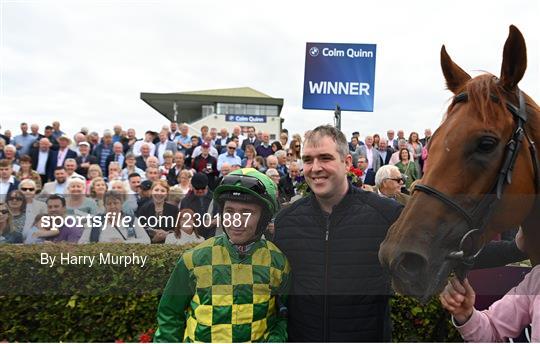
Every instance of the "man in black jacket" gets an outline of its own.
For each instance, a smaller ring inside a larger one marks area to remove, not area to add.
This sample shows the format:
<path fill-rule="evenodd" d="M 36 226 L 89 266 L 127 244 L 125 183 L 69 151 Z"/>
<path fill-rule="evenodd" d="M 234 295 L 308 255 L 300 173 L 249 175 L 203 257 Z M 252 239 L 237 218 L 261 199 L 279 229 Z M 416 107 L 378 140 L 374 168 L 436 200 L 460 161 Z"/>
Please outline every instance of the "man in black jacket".
<path fill-rule="evenodd" d="M 400 214 L 402 207 L 398 202 L 351 186 L 347 180 L 346 173 L 352 161 L 345 135 L 335 128 L 327 125 L 317 127 L 307 135 L 303 153 L 304 176 L 312 192 L 310 196 L 302 198 L 280 212 L 275 219 L 275 243 L 288 258 L 292 268 L 293 275 L 288 307 L 288 322 L 289 342 L 387 342 L 391 340 L 391 330 L 389 300 L 391 289 L 389 277 L 379 264 L 378 253 L 379 247 L 386 235 L 388 229 Z M 507 245 L 515 253 L 515 242 Z"/>
<path fill-rule="evenodd" d="M 289 321 L 288 326 L 289 340 L 293 342 L 339 342 L 362 341 L 377 342 L 390 340 L 390 324 L 389 309 L 390 281 L 378 262 L 378 249 L 390 226 L 398 217 L 402 206 L 396 202 L 353 187 L 347 182 L 346 171 L 353 161 L 344 134 L 332 126 L 319 126 L 306 136 L 303 157 L 305 178 L 312 191 L 311 195 L 300 200 L 280 212 L 275 221 L 275 243 L 287 255 L 293 270 L 293 281 L 288 312 Z"/>

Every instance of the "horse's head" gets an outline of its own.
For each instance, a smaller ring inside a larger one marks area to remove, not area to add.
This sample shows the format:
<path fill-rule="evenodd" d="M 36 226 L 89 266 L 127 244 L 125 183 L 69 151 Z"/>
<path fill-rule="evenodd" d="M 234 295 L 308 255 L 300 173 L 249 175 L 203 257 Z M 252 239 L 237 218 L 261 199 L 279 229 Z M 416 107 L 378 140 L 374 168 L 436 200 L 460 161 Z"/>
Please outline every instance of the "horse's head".
<path fill-rule="evenodd" d="M 508 152 L 507 144 L 514 138 L 517 126 L 517 115 L 512 114 L 509 109 L 513 104 L 519 112 L 520 104 L 518 85 L 526 70 L 526 49 L 523 37 L 517 28 L 512 25 L 505 45 L 500 79 L 486 73 L 473 78 L 451 60 L 443 45 L 441 52 L 441 65 L 448 89 L 454 93 L 453 101 L 449 106 L 444 121 L 431 138 L 426 172 L 401 215 L 390 229 L 379 253 L 380 262 L 391 272 L 394 288 L 401 293 L 420 296 L 424 299 L 441 290 L 448 276 L 458 265 L 457 260 L 450 258 L 461 250 L 472 256 L 481 243 L 497 231 L 510 229 L 521 221 L 531 209 L 533 203 L 522 199 L 516 203 L 516 195 L 534 194 L 534 186 L 531 190 L 534 173 L 526 139 L 519 148 L 513 170 L 514 180 L 503 189 L 497 189 L 497 181 L 502 180 L 499 176 Z M 465 234 L 475 227 L 484 227 L 479 238 L 468 237 L 470 247 L 460 247 L 460 243 Z M 530 98 L 523 94 L 522 108 L 536 107 Z M 502 191 L 501 200 L 497 200 L 497 191 Z M 510 211 L 513 216 L 503 216 Z M 494 211 L 488 206 L 495 206 Z"/>

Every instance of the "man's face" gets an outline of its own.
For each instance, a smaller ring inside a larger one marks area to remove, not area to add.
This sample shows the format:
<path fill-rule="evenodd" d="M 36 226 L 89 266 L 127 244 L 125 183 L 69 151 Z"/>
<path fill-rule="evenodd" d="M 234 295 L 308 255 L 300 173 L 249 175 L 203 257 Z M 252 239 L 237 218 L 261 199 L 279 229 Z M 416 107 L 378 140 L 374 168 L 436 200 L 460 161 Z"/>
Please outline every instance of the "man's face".
<path fill-rule="evenodd" d="M 71 160 L 64 162 L 64 167 L 65 169 L 67 174 L 70 175 L 74 172 L 77 166 L 76 162 Z"/>
<path fill-rule="evenodd" d="M 203 156 L 207 156 L 209 153 L 209 148 L 207 147 L 202 147 L 201 149 L 201 153 Z"/>
<path fill-rule="evenodd" d="M 208 191 L 208 187 L 206 187 L 201 189 L 193 188 L 193 192 L 195 196 L 202 197 L 206 195 Z"/>
<path fill-rule="evenodd" d="M 380 140 L 379 143 L 379 150 L 381 151 L 385 151 L 387 148 L 387 141 L 385 140 Z"/>
<path fill-rule="evenodd" d="M 390 178 L 383 181 L 381 190 L 380 191 L 384 194 L 389 197 L 392 197 L 400 193 L 403 183 L 401 173 L 397 170 L 392 170 L 391 173 Z"/>
<path fill-rule="evenodd" d="M 173 131 L 173 133 L 177 131 L 178 127 L 176 122 L 171 122 L 170 125 L 170 129 L 172 133 Z"/>
<path fill-rule="evenodd" d="M 159 133 L 159 138 L 162 143 L 166 142 L 167 140 L 167 133 L 166 133 L 162 131 L 162 132 Z"/>
<path fill-rule="evenodd" d="M 26 124 L 21 124 L 20 128 L 22 133 L 25 134 L 27 133 L 28 129 L 28 125 Z"/>
<path fill-rule="evenodd" d="M 142 156 L 144 157 L 148 157 L 150 153 L 150 149 L 148 145 L 145 144 L 141 146 L 140 151 Z"/>
<path fill-rule="evenodd" d="M 280 156 L 278 157 L 278 161 L 279 165 L 284 165 L 286 164 L 287 156 L 285 155 Z"/>
<path fill-rule="evenodd" d="M 403 139 L 404 137 L 404 132 L 403 130 L 399 130 L 397 134 L 399 139 Z"/>
<path fill-rule="evenodd" d="M 49 137 L 52 135 L 52 131 L 54 131 L 50 128 L 46 128 L 44 132 L 44 136 Z"/>
<path fill-rule="evenodd" d="M 226 201 L 224 205 L 224 216 L 230 217 L 231 219 L 240 217 L 241 221 L 222 222 L 225 224 L 229 224 L 230 226 L 224 228 L 232 243 L 239 245 L 245 244 L 251 241 L 255 238 L 258 224 L 262 211 L 261 207 L 256 204 L 234 201 Z"/>
<path fill-rule="evenodd" d="M 52 199 L 47 201 L 47 204 L 48 214 L 52 216 L 64 216 L 66 212 L 66 208 L 62 205 L 62 201 L 58 199 Z"/>
<path fill-rule="evenodd" d="M 233 128 L 233 134 L 236 136 L 240 136 L 241 132 L 241 128 L 238 126 L 237 126 Z"/>
<path fill-rule="evenodd" d="M 269 134 L 267 133 L 263 133 L 262 136 L 262 141 L 266 144 L 270 143 L 269 142 Z"/>
<path fill-rule="evenodd" d="M 425 137 L 430 137 L 432 134 L 431 130 L 429 129 L 425 129 L 424 134 Z"/>
<path fill-rule="evenodd" d="M 229 155 L 233 155 L 235 153 L 236 149 L 236 144 L 234 142 L 230 142 L 227 146 L 227 151 Z"/>
<path fill-rule="evenodd" d="M 112 136 L 110 135 L 106 135 L 104 136 L 103 137 L 103 142 L 107 145 L 111 144 L 113 140 L 112 141 Z"/>
<path fill-rule="evenodd" d="M 54 130 L 59 130 L 60 126 L 60 123 L 57 121 L 56 121 L 52 123 L 52 128 L 53 126 Z"/>
<path fill-rule="evenodd" d="M 367 147 L 372 147 L 373 143 L 373 137 L 371 136 L 367 136 L 365 139 L 365 143 Z"/>
<path fill-rule="evenodd" d="M 31 131 L 33 135 L 37 135 L 39 131 L 39 126 L 36 124 L 32 124 L 31 127 Z"/>
<path fill-rule="evenodd" d="M 221 174 L 224 176 L 228 175 L 230 173 L 231 169 L 231 167 L 227 165 L 223 165 L 221 170 Z"/>
<path fill-rule="evenodd" d="M 393 130 L 389 130 L 388 132 L 387 130 L 387 134 L 388 140 L 393 140 L 395 135 L 394 131 Z"/>
<path fill-rule="evenodd" d="M 128 129 L 127 134 L 128 138 L 130 139 L 135 138 L 135 130 L 133 129 Z"/>
<path fill-rule="evenodd" d="M 181 166 L 183 165 L 185 160 L 184 155 L 180 153 L 176 153 L 175 156 L 175 164 L 179 166 Z"/>
<path fill-rule="evenodd" d="M 130 189 L 134 192 L 138 192 L 139 191 L 139 187 L 141 183 L 141 177 L 137 176 L 133 176 L 135 177 L 131 177 L 129 180 Z"/>
<path fill-rule="evenodd" d="M 224 138 L 228 136 L 228 133 L 226 129 L 224 127 L 222 130 L 221 128 L 220 135 L 223 139 Z"/>
<path fill-rule="evenodd" d="M 120 135 L 122 132 L 122 127 L 118 125 L 116 126 L 114 126 L 113 130 L 116 135 Z"/>
<path fill-rule="evenodd" d="M 212 140 L 215 140 L 217 137 L 217 130 L 216 128 L 212 128 L 210 131 L 210 135 Z"/>
<path fill-rule="evenodd" d="M 358 138 L 353 136 L 351 139 L 351 143 L 353 147 L 356 147 L 358 144 Z"/>
<path fill-rule="evenodd" d="M 335 194 L 336 190 L 342 189 L 347 183 L 346 175 L 347 171 L 347 166 L 351 164 L 351 155 L 346 156 L 344 161 L 338 154 L 336 144 L 331 137 L 324 136 L 316 140 L 317 145 L 313 145 L 313 141 L 308 141 L 304 147 L 304 151 L 302 157 L 304 161 L 304 175 L 308 184 L 317 197 L 322 198 L 332 198 Z"/>
<path fill-rule="evenodd" d="M 69 143 L 70 142 L 66 139 L 59 139 L 58 141 L 60 148 L 64 149 L 68 147 Z"/>
<path fill-rule="evenodd" d="M 79 150 L 80 154 L 84 156 L 88 155 L 89 151 L 89 147 L 86 145 L 79 145 Z"/>
<path fill-rule="evenodd" d="M 115 143 L 113 147 L 113 150 L 115 154 L 123 154 L 123 148 L 122 144 L 117 144 Z"/>
<path fill-rule="evenodd" d="M 201 127 L 201 137 L 206 137 L 207 133 L 208 135 L 209 129 L 207 126 L 202 126 L 204 127 Z"/>
<path fill-rule="evenodd" d="M 57 182 L 57 183 L 61 184 L 65 182 L 67 177 L 66 173 L 67 172 L 63 169 L 59 170 L 56 170 L 54 173 L 55 179 Z"/>
<path fill-rule="evenodd" d="M 298 167 L 299 166 L 291 166 L 289 170 L 290 176 L 292 180 L 294 180 L 298 177 L 300 176 L 300 171 Z"/>
<path fill-rule="evenodd" d="M 151 181 L 153 182 L 159 180 L 159 172 L 157 168 L 153 167 L 148 167 L 146 171 L 146 178 Z"/>
<path fill-rule="evenodd" d="M 186 125 L 182 125 L 180 129 L 182 136 L 187 136 L 188 132 L 188 127 Z"/>
<path fill-rule="evenodd" d="M 11 166 L 6 166 L 8 167 L 0 167 L 0 178 L 4 180 L 5 180 L 9 179 L 12 173 L 12 170 Z"/>
<path fill-rule="evenodd" d="M 248 136 L 249 138 L 253 138 L 255 135 L 255 129 L 253 127 L 249 127 L 251 128 L 248 128 Z"/>
<path fill-rule="evenodd" d="M 358 168 L 362 170 L 363 171 L 365 171 L 367 169 L 368 165 L 368 163 L 365 158 L 359 158 L 358 161 Z"/>

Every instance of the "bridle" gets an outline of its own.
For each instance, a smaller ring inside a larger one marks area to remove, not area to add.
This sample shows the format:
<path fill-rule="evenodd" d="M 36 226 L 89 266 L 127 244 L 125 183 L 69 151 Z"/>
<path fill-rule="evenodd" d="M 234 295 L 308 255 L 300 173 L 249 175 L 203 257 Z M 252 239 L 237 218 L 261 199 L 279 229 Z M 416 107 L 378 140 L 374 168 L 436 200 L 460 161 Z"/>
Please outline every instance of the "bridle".
<path fill-rule="evenodd" d="M 423 192 L 437 199 L 460 214 L 471 229 L 461 239 L 458 250 L 449 253 L 445 260 L 456 261 L 455 271 L 459 278 L 463 280 L 467 272 L 471 268 L 482 249 L 483 245 L 478 245 L 478 241 L 484 232 L 497 203 L 502 197 L 506 185 L 511 184 L 512 180 L 512 173 L 524 137 L 528 141 L 534 172 L 536 194 L 540 190 L 539 169 L 539 163 L 535 144 L 527 134 L 525 126 L 528 118 L 527 109 L 523 93 L 518 88 L 517 93 L 519 101 L 519 107 L 504 99 L 506 109 L 511 113 L 516 124 L 515 129 L 505 148 L 504 159 L 496 179 L 490 191 L 478 203 L 472 211 L 468 211 L 449 196 L 430 186 L 423 184 L 416 184 L 413 190 Z M 468 101 L 468 94 L 464 92 L 455 96 L 453 102 L 454 104 Z M 490 99 L 497 103 L 501 101 L 498 96 L 490 93 Z M 476 244 L 469 247 L 478 247 L 478 249 L 468 250 L 465 246 L 467 242 L 471 245 L 471 241 Z"/>

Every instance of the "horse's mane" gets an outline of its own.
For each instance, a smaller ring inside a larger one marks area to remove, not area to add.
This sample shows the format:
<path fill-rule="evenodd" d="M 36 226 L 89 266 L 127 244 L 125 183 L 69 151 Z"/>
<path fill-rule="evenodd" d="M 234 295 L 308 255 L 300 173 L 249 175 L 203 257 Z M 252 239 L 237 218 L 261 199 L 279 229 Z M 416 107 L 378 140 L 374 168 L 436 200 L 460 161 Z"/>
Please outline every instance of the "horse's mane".
<path fill-rule="evenodd" d="M 492 115 L 498 111 L 504 111 L 504 104 L 502 100 L 505 99 L 497 78 L 491 74 L 487 73 L 478 76 L 468 81 L 463 91 L 468 94 L 468 101 L 473 107 L 475 109 L 474 114 L 480 117 L 481 120 L 486 124 L 492 121 L 497 121 L 497 118 Z M 447 112 L 444 117 L 443 122 L 447 119 L 452 110 L 457 104 L 454 100 L 448 108 Z M 491 99 L 491 95 L 498 97 L 501 101 L 496 102 Z"/>

